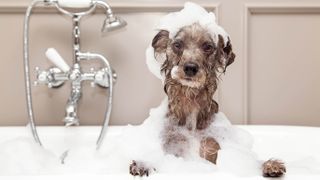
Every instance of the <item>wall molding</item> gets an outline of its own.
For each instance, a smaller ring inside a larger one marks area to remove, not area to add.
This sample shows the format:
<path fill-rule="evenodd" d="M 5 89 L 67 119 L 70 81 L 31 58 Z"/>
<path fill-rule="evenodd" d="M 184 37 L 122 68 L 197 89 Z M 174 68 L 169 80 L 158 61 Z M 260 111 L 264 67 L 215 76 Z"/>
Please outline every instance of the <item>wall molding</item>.
<path fill-rule="evenodd" d="M 275 3 L 244 3 L 243 22 L 243 62 L 244 60 L 243 67 L 243 80 L 244 84 L 243 95 L 243 124 L 250 124 L 249 116 L 250 112 L 249 106 L 250 106 L 249 102 L 250 98 L 249 93 L 249 87 L 250 83 L 248 77 L 249 79 L 249 66 L 250 60 L 248 56 L 249 52 L 249 40 L 250 36 L 249 34 L 250 16 L 257 14 L 320 14 L 320 3 L 289 3 L 291 4 L 283 3 L 279 4 Z"/>
<path fill-rule="evenodd" d="M 152 12 L 168 12 L 177 11 L 183 8 L 183 3 L 164 3 L 154 2 L 156 3 L 148 2 L 141 3 L 123 2 L 114 2 L 110 3 L 110 5 L 115 13 L 131 13 Z M 0 5 L 0 13 L 24 13 L 29 4 L 27 3 L 13 3 L 9 1 L 4 1 L 3 3 L 1 0 Z M 200 3 L 200 5 L 207 9 L 207 10 L 215 12 L 218 20 L 218 13 L 219 3 Z M 56 8 L 48 7 L 37 7 L 34 12 L 37 13 L 54 13 L 58 12 L 54 9 Z M 104 11 L 99 10 L 98 13 L 102 13 Z"/>

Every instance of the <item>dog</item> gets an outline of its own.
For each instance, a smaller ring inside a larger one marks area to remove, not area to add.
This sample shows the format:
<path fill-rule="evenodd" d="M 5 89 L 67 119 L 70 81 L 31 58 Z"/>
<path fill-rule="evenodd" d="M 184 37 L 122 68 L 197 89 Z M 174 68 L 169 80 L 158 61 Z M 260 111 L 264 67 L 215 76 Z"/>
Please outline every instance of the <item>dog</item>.
<path fill-rule="evenodd" d="M 215 114 L 220 110 L 217 102 L 213 100 L 213 96 L 217 89 L 219 78 L 219 74 L 226 72 L 227 67 L 234 62 L 235 56 L 232 50 L 232 46 L 230 38 L 226 39 L 220 35 L 213 37 L 207 29 L 202 27 L 199 23 L 195 23 L 180 28 L 174 37 L 169 36 L 170 31 L 164 30 L 160 30 L 153 39 L 152 43 L 155 59 L 162 59 L 165 53 L 165 59 L 161 67 L 161 72 L 164 77 L 164 90 L 168 97 L 168 111 L 166 115 L 168 122 L 165 126 L 162 135 L 162 145 L 164 152 L 180 157 L 184 157 L 188 150 L 189 146 L 188 138 L 184 134 L 176 130 L 178 128 L 183 129 L 188 132 L 197 132 L 198 134 L 207 129 L 214 120 Z M 218 157 L 220 146 L 218 142 L 212 137 L 203 136 L 200 140 L 199 156 L 215 164 Z M 287 171 L 282 161 L 270 159 L 262 164 L 262 174 L 266 177 L 280 177 Z M 147 176 L 156 169 L 147 166 L 142 162 L 134 161 L 130 164 L 129 171 L 134 176 Z"/>

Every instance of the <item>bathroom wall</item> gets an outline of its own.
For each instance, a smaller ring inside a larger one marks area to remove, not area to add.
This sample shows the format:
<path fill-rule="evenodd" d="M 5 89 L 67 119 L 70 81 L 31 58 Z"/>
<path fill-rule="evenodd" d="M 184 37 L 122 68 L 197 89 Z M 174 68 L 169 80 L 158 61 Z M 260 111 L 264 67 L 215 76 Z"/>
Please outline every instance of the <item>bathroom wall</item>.
<path fill-rule="evenodd" d="M 235 63 L 231 65 L 222 79 L 217 97 L 222 111 L 236 124 L 274 124 L 320 126 L 320 82 L 319 78 L 320 60 L 320 3 L 316 0 L 220 0 L 202 0 L 197 2 L 217 14 L 219 22 L 230 34 L 237 57 Z M 115 12 L 127 21 L 128 25 L 125 29 L 102 36 L 100 30 L 104 17 L 101 11 L 92 16 L 83 19 L 81 23 L 81 47 L 83 51 L 97 52 L 105 55 L 118 74 L 118 80 L 115 86 L 113 113 L 110 123 L 114 125 L 133 124 L 140 124 L 148 115 L 149 109 L 158 105 L 164 96 L 161 84 L 148 70 L 145 64 L 145 50 L 155 34 L 154 27 L 158 19 L 166 13 L 180 9 L 185 1 L 179 0 L 141 0 L 137 1 L 121 0 L 109 1 Z M 24 13 L 30 0 L 0 0 L 0 9 L 0 125 L 25 125 L 27 121 L 24 82 L 22 50 L 22 37 Z M 47 47 L 55 47 L 70 65 L 72 61 L 71 21 L 66 16 L 58 15 L 54 9 L 37 7 L 31 21 L 30 42 L 31 69 L 38 65 L 42 69 L 52 66 L 43 55 Z M 43 125 L 62 125 L 65 105 L 70 91 L 70 84 L 66 83 L 62 88 L 52 89 L 42 86 L 33 87 L 33 95 L 35 115 L 37 123 Z M 79 110 L 82 125 L 92 125 L 101 124 L 103 119 L 106 101 L 106 91 L 98 87 L 91 88 L 89 83 L 85 83 L 83 95 Z M 84 70 L 94 67 L 99 67 L 99 62 L 90 63 L 84 62 Z M 31 71 L 33 81 L 35 74 Z"/>

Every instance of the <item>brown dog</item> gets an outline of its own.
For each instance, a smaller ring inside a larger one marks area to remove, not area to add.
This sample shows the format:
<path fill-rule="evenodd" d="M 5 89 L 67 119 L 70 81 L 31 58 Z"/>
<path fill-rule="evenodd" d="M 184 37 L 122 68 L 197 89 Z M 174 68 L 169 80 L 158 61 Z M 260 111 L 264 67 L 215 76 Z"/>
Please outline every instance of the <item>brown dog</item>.
<path fill-rule="evenodd" d="M 178 128 L 184 128 L 190 131 L 199 131 L 207 129 L 214 119 L 214 115 L 219 111 L 218 103 L 213 100 L 213 96 L 217 88 L 218 80 L 218 74 L 225 72 L 227 67 L 234 61 L 235 55 L 232 51 L 232 47 L 230 39 L 224 40 L 221 35 L 214 37 L 204 28 L 198 22 L 181 28 L 173 38 L 169 38 L 169 32 L 165 30 L 161 30 L 154 38 L 152 42 L 156 59 L 163 54 L 167 55 L 161 69 L 161 73 L 165 76 L 164 85 L 164 90 L 168 97 L 168 108 L 167 117 L 169 121 L 164 129 L 163 140 L 163 150 L 167 153 L 173 154 L 176 156 L 183 157 L 189 147 L 188 140 L 183 134 L 175 130 Z M 202 137 L 200 144 L 200 156 L 215 164 L 220 147 L 217 141 L 212 137 Z M 275 160 L 269 160 L 263 164 L 263 175 L 270 177 L 278 177 L 284 174 L 286 170 L 282 162 Z M 144 167 L 142 163 L 137 163 L 135 160 L 130 166 L 130 174 L 142 176 L 150 174 L 148 168 Z"/>

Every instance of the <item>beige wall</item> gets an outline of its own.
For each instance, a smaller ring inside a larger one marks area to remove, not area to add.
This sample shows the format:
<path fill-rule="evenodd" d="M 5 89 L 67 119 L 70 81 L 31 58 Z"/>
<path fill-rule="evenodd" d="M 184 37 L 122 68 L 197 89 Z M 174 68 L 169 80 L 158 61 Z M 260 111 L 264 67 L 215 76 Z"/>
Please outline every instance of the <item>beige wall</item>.
<path fill-rule="evenodd" d="M 280 124 L 320 126 L 320 53 L 320 3 L 316 0 L 250 0 L 203 0 L 198 2 L 207 8 L 216 12 L 220 23 L 231 35 L 237 57 L 235 62 L 228 70 L 219 89 L 218 98 L 221 108 L 235 124 Z M 153 28 L 158 19 L 168 12 L 180 9 L 184 1 L 163 0 L 163 1 L 148 0 L 142 1 L 114 0 L 109 2 L 118 14 L 128 21 L 128 26 L 121 31 L 102 37 L 99 32 L 103 21 L 103 15 L 99 13 L 82 21 L 82 50 L 102 53 L 107 57 L 118 74 L 119 78 L 115 88 L 115 95 L 114 106 L 111 124 L 140 124 L 148 115 L 149 109 L 157 105 L 164 96 L 160 82 L 149 73 L 145 64 L 144 52 L 154 34 Z M 24 125 L 27 121 L 25 99 L 22 54 L 22 33 L 24 12 L 29 0 L 1 0 L 0 5 L 0 78 L 1 85 L 0 94 L 0 125 Z M 44 55 L 46 48 L 55 47 L 68 62 L 72 63 L 71 38 L 71 21 L 66 17 L 56 14 L 51 10 L 38 8 L 31 21 L 31 67 L 39 66 L 44 69 L 50 66 Z M 38 124 L 62 124 L 65 105 L 69 92 L 70 83 L 59 89 L 49 89 L 41 86 L 33 87 L 34 107 Z M 92 88 L 86 83 L 79 111 L 82 125 L 98 124 L 102 122 L 105 106 L 106 92 L 99 88 Z M 83 64 L 87 69 L 92 66 L 98 67 L 99 63 Z"/>

